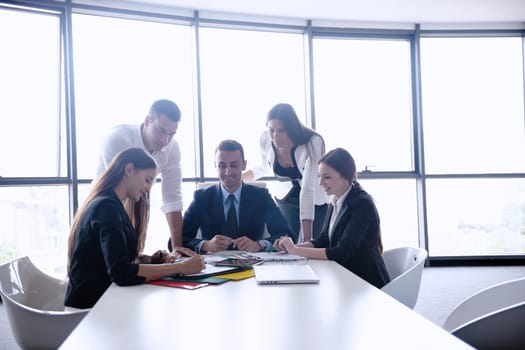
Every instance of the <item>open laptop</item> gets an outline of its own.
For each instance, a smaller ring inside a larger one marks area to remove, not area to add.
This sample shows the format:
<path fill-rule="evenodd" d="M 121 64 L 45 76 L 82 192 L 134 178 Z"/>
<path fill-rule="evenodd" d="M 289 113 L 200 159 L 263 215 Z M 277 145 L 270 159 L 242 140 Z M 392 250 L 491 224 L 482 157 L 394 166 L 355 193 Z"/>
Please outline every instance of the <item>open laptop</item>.
<path fill-rule="evenodd" d="M 253 267 L 255 274 L 255 278 L 258 284 L 264 285 L 273 284 L 292 284 L 315 283 L 319 283 L 319 278 L 309 265 L 281 264 L 277 264 L 273 265 L 258 265 Z"/>

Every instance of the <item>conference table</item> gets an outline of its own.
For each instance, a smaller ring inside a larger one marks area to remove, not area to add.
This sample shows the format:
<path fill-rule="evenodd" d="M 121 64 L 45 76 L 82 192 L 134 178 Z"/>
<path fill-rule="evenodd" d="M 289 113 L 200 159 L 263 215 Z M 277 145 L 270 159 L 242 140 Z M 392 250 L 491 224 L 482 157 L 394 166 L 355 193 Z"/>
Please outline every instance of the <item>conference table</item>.
<path fill-rule="evenodd" d="M 193 290 L 188 290 L 147 284 L 128 287 L 111 286 L 62 345 L 60 349 L 156 349 L 204 349 L 208 350 L 237 349 L 288 349 L 448 349 L 472 349 L 468 345 L 334 262 L 330 261 L 308 260 L 307 262 L 321 279 L 317 284 L 258 285 L 254 277 Z"/>

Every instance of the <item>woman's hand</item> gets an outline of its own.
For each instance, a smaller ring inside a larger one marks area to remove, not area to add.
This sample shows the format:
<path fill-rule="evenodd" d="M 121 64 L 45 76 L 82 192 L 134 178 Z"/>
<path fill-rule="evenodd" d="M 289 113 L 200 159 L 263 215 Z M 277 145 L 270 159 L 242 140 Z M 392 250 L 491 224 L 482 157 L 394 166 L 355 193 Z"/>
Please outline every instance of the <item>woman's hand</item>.
<path fill-rule="evenodd" d="M 205 262 L 204 258 L 200 255 L 194 255 L 188 259 L 183 262 L 176 264 L 180 266 L 180 273 L 185 274 L 183 275 L 197 273 L 201 271 L 205 268 Z"/>

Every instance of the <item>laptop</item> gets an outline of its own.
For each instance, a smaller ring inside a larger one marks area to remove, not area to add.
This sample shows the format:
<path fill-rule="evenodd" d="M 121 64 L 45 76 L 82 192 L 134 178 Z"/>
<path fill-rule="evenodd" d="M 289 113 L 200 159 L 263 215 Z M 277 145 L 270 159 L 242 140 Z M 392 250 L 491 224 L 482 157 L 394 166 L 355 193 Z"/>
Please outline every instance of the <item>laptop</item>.
<path fill-rule="evenodd" d="M 281 264 L 277 264 L 273 265 L 258 265 L 253 267 L 255 274 L 256 282 L 261 285 L 282 284 L 294 284 L 315 283 L 319 283 L 319 278 L 317 275 L 309 265 Z"/>

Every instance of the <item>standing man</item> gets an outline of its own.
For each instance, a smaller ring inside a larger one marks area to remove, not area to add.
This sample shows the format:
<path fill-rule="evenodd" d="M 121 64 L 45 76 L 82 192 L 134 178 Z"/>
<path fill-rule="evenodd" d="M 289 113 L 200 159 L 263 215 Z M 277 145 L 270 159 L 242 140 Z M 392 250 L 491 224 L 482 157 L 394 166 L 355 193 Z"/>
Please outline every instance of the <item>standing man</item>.
<path fill-rule="evenodd" d="M 183 223 L 183 239 L 185 246 L 199 253 L 219 251 L 229 249 L 237 249 L 251 252 L 262 251 L 271 251 L 274 241 L 282 236 L 287 235 L 295 239 L 293 232 L 290 228 L 287 221 L 271 197 L 267 189 L 248 184 L 242 182 L 241 174 L 246 167 L 242 145 L 232 140 L 225 140 L 220 143 L 216 150 L 215 163 L 220 183 L 205 189 L 195 191 L 193 201 L 185 212 Z M 200 228 L 202 239 L 196 237 Z M 265 226 L 270 236 L 265 238 Z"/>
<path fill-rule="evenodd" d="M 173 138 L 178 128 L 181 116 L 180 108 L 173 102 L 165 98 L 154 102 L 143 123 L 131 125 L 127 124 L 115 126 L 104 141 L 98 164 L 97 177 L 103 172 L 116 154 L 128 148 L 135 147 L 143 148 L 157 161 L 156 173 L 161 173 L 162 183 L 162 195 L 163 203 L 161 210 L 165 213 L 169 227 L 173 250 L 190 256 L 194 254 L 191 250 L 182 247 L 182 190 L 181 155 L 179 145 Z"/>

